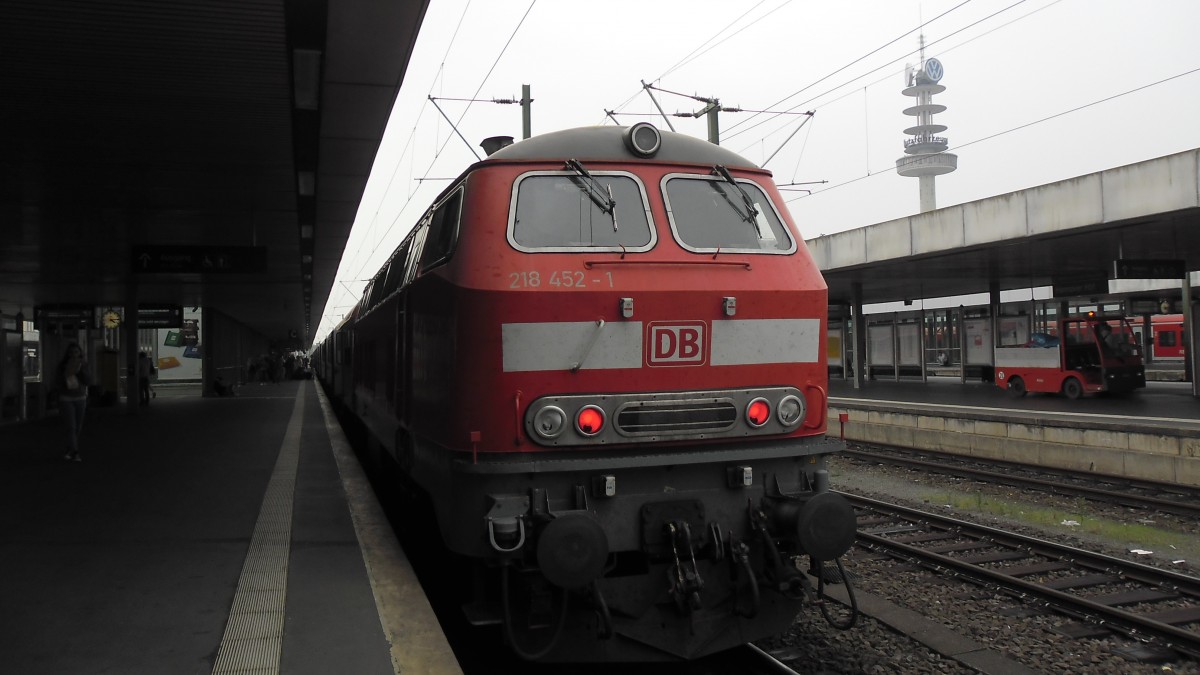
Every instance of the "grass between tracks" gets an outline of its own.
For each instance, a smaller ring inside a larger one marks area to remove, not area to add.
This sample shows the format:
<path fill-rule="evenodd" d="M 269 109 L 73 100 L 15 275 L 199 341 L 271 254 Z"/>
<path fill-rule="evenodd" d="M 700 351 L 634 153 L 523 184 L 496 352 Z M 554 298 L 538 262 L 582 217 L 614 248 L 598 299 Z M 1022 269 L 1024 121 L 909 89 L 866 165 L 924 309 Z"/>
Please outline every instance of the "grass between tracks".
<path fill-rule="evenodd" d="M 1003 518 L 1049 530 L 1067 533 L 1084 533 L 1136 548 L 1159 550 L 1169 547 L 1176 549 L 1187 549 L 1193 546 L 1194 535 L 1161 529 L 1151 523 L 1125 522 L 1085 515 L 1089 510 L 1081 504 L 1079 511 L 1072 512 L 1033 503 L 1000 499 L 979 493 L 970 494 L 965 493 L 939 492 L 928 495 L 926 499 L 930 504 L 943 505 L 954 509 Z"/>

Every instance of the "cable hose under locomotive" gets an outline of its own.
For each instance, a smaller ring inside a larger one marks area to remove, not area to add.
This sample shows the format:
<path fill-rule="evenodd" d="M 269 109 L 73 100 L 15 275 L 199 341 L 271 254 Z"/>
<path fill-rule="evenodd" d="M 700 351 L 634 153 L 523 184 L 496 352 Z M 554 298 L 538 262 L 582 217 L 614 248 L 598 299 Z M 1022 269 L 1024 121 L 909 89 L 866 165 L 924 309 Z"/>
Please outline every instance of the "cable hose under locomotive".
<path fill-rule="evenodd" d="M 598 637 L 602 639 L 610 639 L 613 635 L 612 619 L 610 611 L 599 587 L 599 580 L 592 582 L 592 587 L 593 599 L 596 604 L 599 616 L 601 629 L 598 633 Z"/>
<path fill-rule="evenodd" d="M 501 594 L 505 634 L 511 648 L 517 655 L 526 660 L 535 661 L 547 655 L 557 644 L 562 634 L 563 629 L 566 623 L 569 592 L 563 588 L 561 608 L 557 624 L 553 635 L 547 644 L 540 650 L 533 652 L 528 652 L 519 645 L 512 627 L 512 622 L 509 591 L 509 575 L 510 565 L 504 564 L 501 579 Z"/>
<path fill-rule="evenodd" d="M 849 620 L 843 624 L 836 622 L 830 615 L 825 602 L 819 603 L 821 613 L 829 625 L 840 630 L 848 630 L 854 626 L 860 613 L 851 582 L 845 571 L 840 558 L 836 558 L 832 561 L 836 564 L 839 574 L 846 589 L 851 609 Z M 817 592 L 819 598 L 825 598 L 824 590 L 825 584 L 824 565 L 822 561 L 822 569 L 818 577 L 818 587 Z"/>
<path fill-rule="evenodd" d="M 752 605 L 748 611 L 737 608 L 735 603 L 735 610 L 738 615 L 747 618 L 752 619 L 756 617 L 758 613 L 761 601 L 759 588 L 756 576 L 750 564 L 745 543 L 738 543 L 739 549 L 735 554 L 737 563 L 742 567 L 746 574 L 751 591 Z"/>

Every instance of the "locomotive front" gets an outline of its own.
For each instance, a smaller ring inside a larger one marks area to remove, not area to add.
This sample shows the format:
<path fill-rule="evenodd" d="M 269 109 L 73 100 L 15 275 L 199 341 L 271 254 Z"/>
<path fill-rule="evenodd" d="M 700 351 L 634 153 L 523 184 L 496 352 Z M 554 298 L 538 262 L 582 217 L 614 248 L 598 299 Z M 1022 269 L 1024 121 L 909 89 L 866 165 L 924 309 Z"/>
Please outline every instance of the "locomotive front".
<path fill-rule="evenodd" d="M 830 491 L 824 457 L 841 446 L 826 437 L 826 287 L 767 173 L 721 147 L 639 124 L 629 129 L 603 127 L 555 132 L 507 147 L 470 169 L 465 180 L 457 242 L 449 264 L 414 283 L 409 300 L 413 396 L 401 462 L 432 495 L 444 537 L 452 550 L 487 562 L 496 578 L 496 620 L 504 623 L 514 649 L 528 658 L 581 661 L 692 658 L 785 631 L 814 591 L 805 569 L 842 556 L 855 538 L 854 514 L 844 499 Z"/>

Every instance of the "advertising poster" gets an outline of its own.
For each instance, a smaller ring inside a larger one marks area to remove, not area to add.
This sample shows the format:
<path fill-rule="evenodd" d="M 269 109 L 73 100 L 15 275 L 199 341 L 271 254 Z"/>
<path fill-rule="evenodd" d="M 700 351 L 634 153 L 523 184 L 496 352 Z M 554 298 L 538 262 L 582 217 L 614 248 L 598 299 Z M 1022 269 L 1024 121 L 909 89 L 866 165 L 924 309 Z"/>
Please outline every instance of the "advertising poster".
<path fill-rule="evenodd" d="M 868 363 L 873 366 L 890 366 L 895 365 L 893 360 L 894 356 L 892 324 L 883 324 L 881 325 L 869 325 L 868 330 L 868 352 L 869 358 Z"/>
<path fill-rule="evenodd" d="M 999 346 L 1022 346 L 1027 344 L 1031 339 L 1028 316 L 1001 316 L 998 320 L 1000 334 L 999 339 Z"/>
<path fill-rule="evenodd" d="M 921 324 L 913 323 L 902 323 L 897 326 L 900 350 L 900 365 L 915 366 L 920 366 L 922 357 L 921 332 Z"/>
<path fill-rule="evenodd" d="M 834 367 L 842 367 L 842 332 L 840 328 L 827 328 L 827 365 Z"/>
<path fill-rule="evenodd" d="M 182 328 L 157 329 L 157 364 L 159 381 L 182 381 L 191 380 L 198 381 L 202 379 L 202 346 L 200 340 L 200 323 L 202 319 L 202 310 L 192 310 L 185 307 L 183 313 L 183 324 Z"/>
<path fill-rule="evenodd" d="M 967 365 L 993 365 L 994 353 L 991 324 L 990 318 L 966 319 L 964 325 L 966 338 L 964 342 L 965 354 L 965 361 Z"/>

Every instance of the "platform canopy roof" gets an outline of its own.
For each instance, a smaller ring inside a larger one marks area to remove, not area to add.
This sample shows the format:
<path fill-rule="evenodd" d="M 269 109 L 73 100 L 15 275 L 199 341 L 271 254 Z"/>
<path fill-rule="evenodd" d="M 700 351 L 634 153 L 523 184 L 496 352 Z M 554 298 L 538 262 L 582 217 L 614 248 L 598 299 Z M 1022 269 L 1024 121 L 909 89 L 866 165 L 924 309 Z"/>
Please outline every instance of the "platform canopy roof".
<path fill-rule="evenodd" d="M 31 316 L 35 307 L 68 304 L 121 307 L 135 303 L 214 307 L 271 339 L 306 341 L 321 314 L 428 3 L 367 0 L 103 0 L 5 0 L 0 25 L 0 313 Z"/>
<path fill-rule="evenodd" d="M 806 241 L 826 279 L 831 305 L 852 305 L 857 285 L 864 304 L 909 301 L 989 292 L 993 284 L 1001 291 L 1051 286 L 1057 299 L 1072 301 L 1143 295 L 1179 299 L 1183 275 L 1164 279 L 1178 269 L 1191 273 L 1200 270 L 1200 151 L 1196 149 L 835 234 Z"/>

